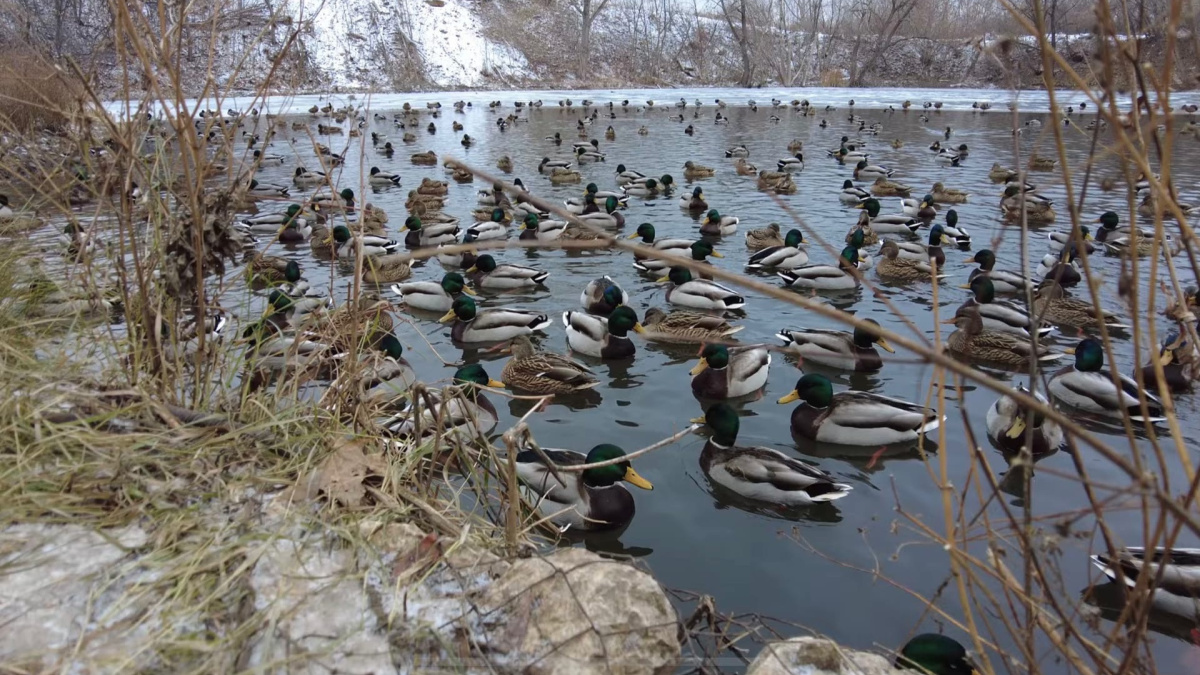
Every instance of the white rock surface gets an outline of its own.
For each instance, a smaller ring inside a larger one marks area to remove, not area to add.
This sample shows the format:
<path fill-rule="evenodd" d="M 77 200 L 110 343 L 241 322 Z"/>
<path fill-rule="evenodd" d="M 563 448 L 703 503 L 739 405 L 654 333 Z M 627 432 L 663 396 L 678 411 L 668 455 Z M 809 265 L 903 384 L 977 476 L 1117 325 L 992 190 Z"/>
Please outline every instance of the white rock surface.
<path fill-rule="evenodd" d="M 842 648 L 836 643 L 830 640 L 805 636 L 768 644 L 746 670 L 747 675 L 894 675 L 913 672 L 897 669 L 883 656 L 874 653 Z"/>

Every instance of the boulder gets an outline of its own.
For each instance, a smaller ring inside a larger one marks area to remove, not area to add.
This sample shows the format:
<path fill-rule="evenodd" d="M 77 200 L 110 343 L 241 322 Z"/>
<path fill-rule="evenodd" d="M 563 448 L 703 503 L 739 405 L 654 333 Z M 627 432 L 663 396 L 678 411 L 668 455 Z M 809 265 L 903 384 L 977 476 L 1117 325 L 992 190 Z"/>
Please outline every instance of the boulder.
<path fill-rule="evenodd" d="M 889 660 L 878 654 L 844 648 L 831 640 L 804 636 L 768 644 L 749 666 L 746 675 L 891 675 L 906 674 L 911 675 L 912 671 L 905 671 L 894 668 Z"/>

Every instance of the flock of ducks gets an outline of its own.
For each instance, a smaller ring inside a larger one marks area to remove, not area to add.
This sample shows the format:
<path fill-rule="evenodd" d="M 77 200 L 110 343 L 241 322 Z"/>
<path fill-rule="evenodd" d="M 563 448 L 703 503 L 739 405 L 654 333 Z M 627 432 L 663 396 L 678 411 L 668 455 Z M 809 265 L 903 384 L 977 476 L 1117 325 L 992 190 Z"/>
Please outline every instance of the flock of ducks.
<path fill-rule="evenodd" d="M 458 245 L 517 237 L 553 245 L 560 241 L 594 241 L 619 233 L 647 250 L 691 260 L 694 268 L 635 254 L 633 267 L 666 286 L 666 308 L 649 308 L 641 318 L 629 305 L 629 294 L 606 275 L 581 288 L 580 307 L 559 317 L 571 352 L 599 359 L 627 359 L 637 352 L 635 337 L 699 348 L 690 387 L 707 406 L 699 422 L 710 431 L 699 462 L 710 481 L 759 506 L 800 507 L 845 498 L 852 489 L 820 468 L 770 448 L 737 445 L 741 419 L 730 402 L 762 391 L 776 351 L 829 369 L 872 373 L 886 366 L 878 350 L 894 351 L 872 320 L 861 320 L 851 331 L 784 327 L 777 332 L 783 347 L 738 344 L 726 312 L 746 308 L 746 298 L 703 272 L 742 224 L 707 201 L 702 182 L 722 171 L 753 178 L 757 189 L 774 194 L 795 194 L 794 176 L 806 168 L 802 142 L 793 139 L 760 171 L 745 145 L 727 149 L 718 168 L 691 159 L 679 168 L 694 187 L 682 190 L 669 174 L 644 174 L 622 163 L 614 167 L 611 190 L 589 182 L 581 195 L 562 204 L 584 227 L 536 208 L 520 178 L 515 196 L 495 185 L 479 192 L 472 225 L 444 213 L 450 182 L 468 183 L 471 173 L 447 166 L 451 181 L 428 177 L 408 192 L 402 240 L 388 236 L 388 213 L 359 201 L 352 188 L 335 189 L 330 175 L 297 165 L 289 185 L 248 178 L 244 198 L 257 206 L 292 201 L 278 211 L 246 215 L 236 226 L 248 242 L 247 278 L 268 297 L 268 314 L 239 331 L 257 369 L 276 372 L 321 366 L 322 374 L 380 408 L 379 424 L 398 434 L 430 434 L 436 429 L 470 438 L 493 431 L 499 417 L 483 391 L 503 385 L 527 393 L 569 395 L 597 387 L 600 380 L 589 366 L 565 355 L 539 349 L 529 338 L 556 323 L 545 312 L 481 303 L 478 293 L 537 288 L 550 274 Z M 753 252 L 745 268 L 752 273 L 773 274 L 784 286 L 808 293 L 856 290 L 871 273 L 879 286 L 895 288 L 942 283 L 963 263 L 979 265 L 961 287 L 970 293 L 946 323 L 956 328 L 945 340 L 950 355 L 976 365 L 1025 370 L 1031 359 L 1049 364 L 1073 354 L 1074 362 L 1049 375 L 1046 402 L 1101 418 L 1162 421 L 1153 362 L 1142 370 L 1145 390 L 1130 376 L 1115 378 L 1104 368 L 1105 348 L 1093 335 L 1102 325 L 1120 336 L 1123 318 L 1070 295 L 1072 287 L 1089 284 L 1077 260 L 1091 252 L 1135 256 L 1174 251 L 1153 245 L 1153 234 L 1103 212 L 1091 229 L 1053 230 L 1054 205 L 1029 182 L 1030 172 L 1054 170 L 1055 161 L 1032 155 L 1024 172 L 993 164 L 986 175 L 998 185 L 998 210 L 1005 220 L 1026 222 L 1047 247 L 1034 276 L 996 268 L 996 255 L 987 248 L 962 256 L 973 240 L 954 207 L 974 197 L 939 181 L 923 192 L 897 180 L 898 169 L 875 163 L 868 150 L 880 128 L 852 112 L 849 132 L 823 153 L 845 176 L 827 197 L 859 210 L 836 260 L 812 261 L 802 231 L 773 224 L 748 230 L 740 239 Z M 615 460 L 580 472 L 556 472 L 532 449 L 517 456 L 518 473 L 543 513 L 561 526 L 583 531 L 624 528 L 635 515 L 634 499 L 622 483 L 651 490 L 617 446 L 603 442 L 589 452 L 551 451 L 549 457 L 558 467 Z M 931 408 L 870 392 L 836 391 L 827 376 L 811 371 L 778 404 L 793 404 L 790 431 L 808 442 L 877 447 L 915 442 L 945 419 Z M 497 381 L 476 363 L 458 368 L 454 376 L 463 393 L 418 411 L 405 396 L 417 379 L 395 334 L 388 291 L 408 311 L 440 318 L 456 345 L 499 344 L 512 353 Z M 257 251 L 264 241 L 309 246 L 316 261 L 362 259 L 363 282 L 376 290 L 352 306 L 337 306 L 305 280 L 298 261 Z M 585 100 L 575 143 L 548 136 L 543 160 L 526 168 L 554 184 L 584 182 L 583 166 L 607 161 L 606 151 L 588 130 L 601 113 L 630 108 L 629 102 L 596 106 Z M 1065 442 L 1062 427 L 1003 395 L 986 412 L 988 435 L 1006 452 L 1050 453 Z M 1185 305 L 1170 312 L 1180 324 L 1154 355 L 1172 392 L 1189 390 L 1196 379 L 1200 353 L 1183 328 L 1200 296 L 1190 291 Z M 650 222 L 626 232 L 626 213 L 636 212 L 635 200 L 668 197 L 701 222 L 695 237 L 662 238 Z M 440 103 L 421 110 L 407 106 L 390 119 L 409 143 L 414 129 L 434 134 Z M 975 170 L 966 144 L 932 143 L 929 159 L 951 172 Z M 413 280 L 410 251 L 428 248 L 447 269 L 440 279 Z M 361 368 L 338 367 L 349 347 L 341 335 L 352 325 L 367 328 Z M 368 126 L 361 109 L 310 109 L 312 117 L 351 125 L 351 136 Z M 177 329 L 182 336 L 201 332 L 219 342 L 228 321 L 216 316 Z M 368 175 L 372 189 L 402 189 L 400 176 L 373 166 Z M 397 150 L 382 132 L 372 132 L 370 145 L 379 156 L 392 157 Z M 772 109 L 790 108 L 806 116 L 817 114 L 808 101 L 771 101 Z M 265 151 L 255 149 L 252 169 L 287 161 Z M 540 107 L 536 100 L 497 120 L 499 129 L 522 122 L 519 109 Z M 432 151 L 410 155 L 412 164 L 436 166 L 439 159 Z M 1081 335 L 1070 350 L 1058 351 L 1051 346 L 1060 335 Z M 669 107 L 698 117 L 702 104 L 682 100 Z M 339 165 L 341 157 L 318 147 L 322 168 Z M 19 218 L 0 194 L 0 219 Z M 1141 567 L 1142 557 L 1132 549 L 1120 565 Z M 1152 205 L 1147 179 L 1131 187 Z M 728 123 L 726 103 L 718 100 L 716 124 Z M 507 155 L 496 163 L 503 173 L 518 169 Z M 1033 306 L 999 298 L 1032 294 Z M 936 115 L 942 105 L 931 101 L 922 107 Z M 1109 574 L 1117 561 L 1096 559 Z M 53 307 L 52 287 L 42 297 Z M 884 199 L 900 208 L 887 212 Z"/>

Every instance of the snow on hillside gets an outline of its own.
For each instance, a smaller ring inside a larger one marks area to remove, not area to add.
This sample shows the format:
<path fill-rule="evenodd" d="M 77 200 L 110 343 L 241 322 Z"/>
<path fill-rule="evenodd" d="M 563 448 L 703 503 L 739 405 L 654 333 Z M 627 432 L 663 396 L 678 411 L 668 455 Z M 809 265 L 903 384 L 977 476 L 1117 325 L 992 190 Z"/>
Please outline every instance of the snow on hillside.
<path fill-rule="evenodd" d="M 486 74 L 501 79 L 508 75 L 519 73 L 527 69 L 524 59 L 512 48 L 490 42 L 479 32 L 480 21 L 464 0 L 445 0 L 445 6 L 436 7 L 425 0 L 406 0 L 412 23 L 412 35 L 424 59 L 427 76 L 439 86 L 477 87 L 483 84 Z"/>

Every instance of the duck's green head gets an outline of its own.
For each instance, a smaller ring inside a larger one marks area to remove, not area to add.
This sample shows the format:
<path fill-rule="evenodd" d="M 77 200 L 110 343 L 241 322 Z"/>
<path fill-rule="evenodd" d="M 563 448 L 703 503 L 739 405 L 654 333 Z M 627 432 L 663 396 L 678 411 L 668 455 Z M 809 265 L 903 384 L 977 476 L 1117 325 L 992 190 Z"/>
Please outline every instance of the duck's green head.
<path fill-rule="evenodd" d="M 649 178 L 644 183 L 645 187 L 650 190 L 654 190 L 658 187 L 658 183 L 655 179 Z"/>
<path fill-rule="evenodd" d="M 473 299 L 467 295 L 459 295 L 454 301 L 450 310 L 438 320 L 442 323 L 446 323 L 457 319 L 465 322 L 473 320 L 476 316 L 477 311 L 475 303 Z"/>
<path fill-rule="evenodd" d="M 275 313 L 290 311 L 294 306 L 294 300 L 287 294 L 277 289 L 270 292 L 268 298 L 269 304 L 267 314 L 269 315 Z"/>
<path fill-rule="evenodd" d="M 971 260 L 980 265 L 981 269 L 988 271 L 992 270 L 996 261 L 994 252 L 989 249 L 980 249 Z"/>
<path fill-rule="evenodd" d="M 922 197 L 921 207 L 930 206 L 934 203 L 932 194 L 927 194 Z"/>
<path fill-rule="evenodd" d="M 994 302 L 995 296 L 995 292 L 994 285 L 990 277 L 984 275 L 980 275 L 972 279 L 968 287 L 971 291 L 976 301 L 981 304 L 988 304 Z"/>
<path fill-rule="evenodd" d="M 803 243 L 803 236 L 801 231 L 797 229 L 792 229 L 787 232 L 784 241 L 786 246 L 797 248 Z M 860 236 L 862 231 L 858 231 Z"/>
<path fill-rule="evenodd" d="M 636 314 L 633 309 L 625 305 L 621 305 L 614 310 L 608 319 L 608 326 L 610 334 L 617 337 L 625 337 L 630 330 L 640 333 L 644 333 L 644 329 L 639 322 Z M 618 302 L 622 299 L 618 292 Z"/>
<path fill-rule="evenodd" d="M 944 228 L 941 224 L 935 224 L 930 227 L 928 242 L 928 246 L 940 246 L 944 244 L 949 244 L 954 243 L 946 236 Z"/>
<path fill-rule="evenodd" d="M 1019 193 L 1020 189 L 1019 185 L 1010 184 L 1005 187 L 1005 189 L 1003 193 L 1005 198 L 1010 198 L 1015 196 Z"/>
<path fill-rule="evenodd" d="M 402 231 L 408 230 L 415 231 L 421 230 L 422 226 L 421 220 L 416 216 L 408 216 L 405 221 Z"/>
<path fill-rule="evenodd" d="M 338 225 L 333 228 L 332 232 L 334 240 L 339 244 L 343 244 L 351 240 L 351 235 L 350 230 L 345 225 Z"/>
<path fill-rule="evenodd" d="M 806 404 L 818 408 L 825 408 L 832 404 L 833 396 L 832 384 L 829 379 L 823 375 L 810 373 L 803 376 L 798 380 L 794 390 L 778 400 L 778 404 L 786 404 L 798 400 L 803 400 Z"/>
<path fill-rule="evenodd" d="M 865 244 L 865 236 L 862 228 L 858 226 L 852 233 L 848 244 L 859 249 L 863 248 Z"/>
<path fill-rule="evenodd" d="M 858 248 L 852 244 L 850 244 L 844 247 L 839 257 L 839 260 L 842 264 L 852 268 L 856 268 L 861 258 Z"/>
<path fill-rule="evenodd" d="M 846 179 L 843 184 L 843 190 L 849 190 L 855 188 L 852 180 Z"/>
<path fill-rule="evenodd" d="M 619 205 L 618 199 L 614 196 L 608 196 L 605 201 L 605 208 L 607 213 L 610 214 L 614 213 L 617 209 Z"/>
<path fill-rule="evenodd" d="M 378 167 L 374 166 L 372 166 L 369 172 L 371 176 L 374 176 L 380 173 L 381 173 L 381 171 Z"/>
<path fill-rule="evenodd" d="M 1104 229 L 1112 231 L 1118 228 L 1120 224 L 1120 219 L 1117 213 L 1112 211 L 1104 212 L 1097 221 L 1102 227 Z"/>
<path fill-rule="evenodd" d="M 286 213 L 289 220 L 294 219 L 302 210 L 300 204 L 291 204 L 286 208 Z"/>
<path fill-rule="evenodd" d="M 660 177 L 659 181 L 662 185 L 664 189 L 669 189 L 674 184 L 673 177 L 668 174 L 664 174 L 664 175 Z"/>
<path fill-rule="evenodd" d="M 376 341 L 375 347 L 386 356 L 399 361 L 403 356 L 403 348 L 401 343 L 392 333 L 386 333 Z"/>
<path fill-rule="evenodd" d="M 505 218 L 505 211 L 500 208 L 493 208 L 491 215 L 491 221 L 498 223 L 503 222 Z"/>
<path fill-rule="evenodd" d="M 591 487 L 609 487 L 621 481 L 628 482 L 640 488 L 647 490 L 653 490 L 653 485 L 638 474 L 632 467 L 628 460 L 606 466 L 587 469 L 582 472 L 581 478 L 584 484 Z M 623 458 L 626 454 L 620 447 L 610 444 L 601 444 L 592 448 L 584 462 L 590 464 Z"/>
<path fill-rule="evenodd" d="M 721 219 L 720 213 L 715 209 L 710 209 L 706 215 L 704 222 L 705 224 L 710 223 L 719 223 Z"/>
<path fill-rule="evenodd" d="M 479 387 L 485 387 L 504 388 L 505 384 L 500 381 L 491 379 L 481 364 L 469 364 L 461 367 L 454 373 L 454 382 L 460 384 L 468 384 L 475 385 Z"/>
<path fill-rule="evenodd" d="M 729 354 L 726 346 L 718 344 L 704 345 L 699 354 L 700 360 L 696 366 L 691 369 L 690 374 L 694 376 L 699 374 L 708 368 L 718 369 L 722 369 L 728 366 L 729 360 Z"/>
<path fill-rule="evenodd" d="M 947 211 L 945 218 L 946 225 L 950 227 L 956 227 L 958 220 L 958 215 L 956 209 L 951 209 Z"/>
<path fill-rule="evenodd" d="M 461 293 L 473 294 L 469 289 L 465 287 L 465 281 L 462 275 L 456 272 L 448 272 L 443 277 L 440 283 L 441 288 L 448 294 L 453 297 Z"/>
<path fill-rule="evenodd" d="M 881 206 L 878 200 L 874 198 L 868 198 L 859 204 L 858 207 L 864 209 L 870 218 L 874 218 L 878 216 Z"/>
<path fill-rule="evenodd" d="M 618 164 L 616 168 L 616 173 L 619 174 L 624 173 L 627 169 L 625 165 L 623 164 Z"/>
<path fill-rule="evenodd" d="M 598 188 L 597 184 L 593 183 L 589 183 L 585 189 L 585 196 L 595 196 L 598 192 Z"/>
<path fill-rule="evenodd" d="M 691 272 L 686 267 L 678 266 L 673 266 L 669 271 L 668 275 L 657 280 L 660 282 L 670 281 L 674 285 L 679 286 L 691 281 L 692 277 Z"/>
<path fill-rule="evenodd" d="M 691 244 L 690 248 L 692 260 L 703 261 L 709 256 L 720 258 L 725 257 L 715 250 L 710 242 L 700 240 Z"/>
<path fill-rule="evenodd" d="M 860 160 L 855 167 L 856 171 L 859 171 L 863 169 L 867 168 L 868 164 L 866 160 Z"/>
<path fill-rule="evenodd" d="M 1075 369 L 1082 372 L 1098 372 L 1104 367 L 1104 351 L 1102 343 L 1094 338 L 1085 338 L 1079 342 L 1075 349 Z"/>
<path fill-rule="evenodd" d="M 624 297 L 622 289 L 614 284 L 607 286 L 602 295 L 602 299 L 608 306 L 616 308 L 624 304 Z"/>
<path fill-rule="evenodd" d="M 538 228 L 540 221 L 536 213 L 527 213 L 523 221 L 524 228 L 534 230 Z"/>
<path fill-rule="evenodd" d="M 724 447 L 731 447 L 735 445 L 740 426 L 740 420 L 735 409 L 725 403 L 718 403 L 709 407 L 705 412 L 704 416 L 692 421 L 706 424 L 713 433 L 712 439 L 717 444 Z"/>
<path fill-rule="evenodd" d="M 293 284 L 297 282 L 301 279 L 301 270 L 297 261 L 293 260 L 288 260 L 284 269 L 284 277 L 286 281 Z"/>
<path fill-rule="evenodd" d="M 896 660 L 895 667 L 928 673 L 932 675 L 971 675 L 977 672 L 967 655 L 965 648 L 955 640 L 946 636 L 937 634 L 922 634 L 916 636 L 905 644 Z"/>
<path fill-rule="evenodd" d="M 468 275 L 477 271 L 485 273 L 489 273 L 493 271 L 497 268 L 497 264 L 493 256 L 489 254 L 483 254 L 477 258 L 474 266 L 467 270 Z"/>
<path fill-rule="evenodd" d="M 656 232 L 654 226 L 650 223 L 641 223 L 634 234 L 628 235 L 629 239 L 641 238 L 645 244 L 650 244 L 654 243 Z"/>
<path fill-rule="evenodd" d="M 695 187 L 692 193 L 692 198 L 694 199 L 703 200 L 703 193 L 701 187 Z"/>
<path fill-rule="evenodd" d="M 354 204 L 355 194 L 353 190 L 349 188 L 344 188 L 346 189 L 341 190 L 339 194 L 342 199 L 346 204 L 351 206 Z"/>
<path fill-rule="evenodd" d="M 864 323 L 868 324 L 872 327 L 858 326 L 855 327 L 853 333 L 853 341 L 856 346 L 862 348 L 868 348 L 873 344 L 877 344 L 886 351 L 894 354 L 894 350 L 882 335 L 879 329 L 879 325 L 874 319 L 865 319 Z"/>

